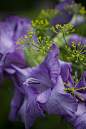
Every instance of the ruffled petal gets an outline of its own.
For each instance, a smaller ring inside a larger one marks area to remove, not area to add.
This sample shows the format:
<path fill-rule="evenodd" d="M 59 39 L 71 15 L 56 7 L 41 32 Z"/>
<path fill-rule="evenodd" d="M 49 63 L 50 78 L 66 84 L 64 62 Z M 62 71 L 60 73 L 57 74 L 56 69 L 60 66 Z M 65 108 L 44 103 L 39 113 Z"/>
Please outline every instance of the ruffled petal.
<path fill-rule="evenodd" d="M 49 52 L 42 63 L 38 66 L 36 67 L 29 68 L 28 77 L 29 78 L 33 78 L 41 80 L 47 83 L 48 83 L 48 86 L 49 84 L 51 88 L 53 83 L 53 86 L 56 82 L 57 77 L 60 72 L 60 67 L 58 59 L 59 51 L 56 45 L 54 43 L 50 50 L 52 50 L 52 52 Z M 14 68 L 18 71 L 20 70 L 16 67 Z M 52 81 L 52 85 L 51 83 Z"/>
<path fill-rule="evenodd" d="M 72 72 L 71 66 L 72 68 L 72 63 L 70 63 L 59 60 L 60 65 L 61 69 L 61 73 L 60 73 L 64 82 L 67 83 L 67 82 L 69 78 L 71 70 Z"/>
<path fill-rule="evenodd" d="M 25 123 L 25 129 L 30 129 L 28 128 L 34 124 L 33 118 L 30 117 L 26 112 L 26 110 L 27 98 L 25 98 L 21 107 L 18 113 L 18 116 L 21 117 L 23 123 Z"/>
<path fill-rule="evenodd" d="M 37 96 L 37 101 L 41 103 L 43 103 L 47 102 L 50 97 L 51 93 L 51 88 L 48 88 L 48 89 L 41 93 Z"/>
<path fill-rule="evenodd" d="M 86 112 L 76 117 L 75 125 L 74 126 L 75 128 L 73 129 L 86 129 Z"/>
<path fill-rule="evenodd" d="M 31 100 L 28 105 L 29 110 L 30 111 L 26 112 L 27 101 L 27 98 L 25 98 L 23 103 L 19 111 L 19 117 L 23 118 L 22 119 L 22 122 L 25 123 L 25 128 L 28 129 L 34 124 L 34 122 L 37 117 L 42 117 L 42 118 L 46 116 L 44 115 L 42 110 L 39 106 L 38 102 L 37 102 L 35 97 L 33 101 L 33 97 L 29 100 Z"/>
<path fill-rule="evenodd" d="M 9 53 L 6 58 L 5 61 L 5 65 L 7 68 L 11 68 L 11 64 L 13 64 L 21 68 L 23 68 L 27 66 L 25 60 L 24 55 L 24 51 L 22 50 L 16 50 L 12 53 Z"/>
<path fill-rule="evenodd" d="M 25 97 L 24 101 L 20 109 L 19 114 L 19 118 L 20 116 L 22 118 L 22 122 L 26 123 L 25 124 L 26 129 L 30 129 L 28 128 L 33 125 L 35 121 L 35 120 L 37 117 L 41 117 L 44 118 L 45 116 L 43 113 L 43 111 L 40 107 L 39 103 L 37 101 L 37 94 L 34 92 L 35 91 L 29 88 L 28 97 L 27 98 Z"/>
<path fill-rule="evenodd" d="M 44 109 L 47 109 L 48 114 L 52 114 L 65 115 L 69 115 L 73 117 L 76 116 L 74 114 L 77 110 L 77 104 L 75 98 L 71 95 L 67 93 L 64 91 L 64 87 L 62 79 L 60 75 L 59 75 L 57 79 L 57 83 L 56 84 L 52 90 L 50 98 L 46 103 L 46 108 Z"/>
<path fill-rule="evenodd" d="M 52 44 L 52 47 L 49 49 L 53 52 L 49 52 L 42 63 L 40 65 L 41 70 L 42 69 L 49 74 L 51 82 L 52 82 L 53 86 L 55 85 L 57 77 L 61 70 L 58 59 L 59 51 L 59 50 L 55 44 Z"/>

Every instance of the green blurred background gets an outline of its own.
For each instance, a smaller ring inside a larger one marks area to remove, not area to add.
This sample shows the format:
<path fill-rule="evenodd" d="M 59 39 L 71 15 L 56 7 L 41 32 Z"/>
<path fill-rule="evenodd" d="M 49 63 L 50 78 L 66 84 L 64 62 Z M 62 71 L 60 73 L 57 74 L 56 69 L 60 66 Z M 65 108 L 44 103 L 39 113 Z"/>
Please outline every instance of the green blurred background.
<path fill-rule="evenodd" d="M 16 14 L 22 17 L 27 17 L 34 20 L 38 15 L 42 9 L 50 9 L 55 7 L 55 5 L 60 1 L 56 0 L 14 0 L 16 1 L 8 0 L 0 0 L 0 20 L 3 20 L 4 17 L 9 14 Z M 13 84 L 11 80 L 5 78 L 0 90 L 0 129 L 24 129 L 25 127 L 23 123 L 10 122 L 8 119 L 8 115 L 10 110 L 10 104 L 13 94 L 14 88 Z M 33 129 L 72 129 L 74 128 L 67 124 L 66 123 L 66 122 L 62 120 L 60 116 L 56 115 L 47 115 L 45 112 L 46 116 L 44 119 L 40 118 L 38 118 L 35 122 L 35 124 L 30 128 Z M 81 2 L 82 4 L 82 5 L 86 6 L 86 1 L 84 0 L 76 0 L 76 2 Z"/>

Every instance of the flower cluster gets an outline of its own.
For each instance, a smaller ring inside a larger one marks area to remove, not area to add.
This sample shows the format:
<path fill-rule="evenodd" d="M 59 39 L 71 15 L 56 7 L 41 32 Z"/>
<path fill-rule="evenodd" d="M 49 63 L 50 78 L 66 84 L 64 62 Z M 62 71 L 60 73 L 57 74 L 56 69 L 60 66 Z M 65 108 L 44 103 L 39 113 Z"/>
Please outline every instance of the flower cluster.
<path fill-rule="evenodd" d="M 84 8 L 79 4 L 75 4 L 74 0 L 66 0 L 56 5 L 55 9 L 44 11 L 43 9 L 35 21 L 31 21 L 27 18 L 21 18 L 16 15 L 12 15 L 6 16 L 2 22 L 0 22 L 0 38 L 1 36 L 0 43 L 0 85 L 1 85 L 5 77 L 9 78 L 13 81 L 14 85 L 14 93 L 13 97 L 11 101 L 11 107 L 9 115 L 9 120 L 13 122 L 17 122 L 19 121 L 18 117 L 20 117 L 25 125 L 25 128 L 28 129 L 32 126 L 37 118 L 40 117 L 44 118 L 46 114 L 42 111 L 47 111 L 48 115 L 53 114 L 57 114 L 61 116 L 67 123 L 74 126 L 74 129 L 86 129 L 86 83 L 85 79 L 86 75 L 86 67 L 85 69 L 86 61 L 86 37 L 83 37 L 83 33 L 80 35 L 76 34 L 76 26 L 78 25 L 84 26 L 83 22 L 85 22 L 85 16 L 86 12 Z M 77 18 L 73 21 L 73 25 L 69 24 L 73 18 L 75 13 L 80 19 L 79 23 Z M 58 44 L 63 44 L 59 47 L 58 49 Z"/>

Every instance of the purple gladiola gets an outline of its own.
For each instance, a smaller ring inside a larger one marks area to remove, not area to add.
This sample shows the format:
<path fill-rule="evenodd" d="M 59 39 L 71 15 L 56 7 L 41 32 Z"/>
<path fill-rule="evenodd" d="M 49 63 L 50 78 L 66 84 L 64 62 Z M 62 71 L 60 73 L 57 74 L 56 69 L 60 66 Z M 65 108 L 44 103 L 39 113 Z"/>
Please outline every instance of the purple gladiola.
<path fill-rule="evenodd" d="M 30 20 L 26 18 L 21 18 L 15 15 L 10 15 L 6 17 L 5 17 L 3 22 L 0 22 L 0 55 L 3 55 L 1 56 L 0 57 L 0 61 L 2 57 L 6 54 L 6 57 L 4 63 L 4 71 L 5 71 L 10 74 L 16 73 L 15 72 L 15 70 L 11 67 L 11 63 L 19 67 L 24 68 L 27 66 L 25 61 L 24 52 L 22 49 L 16 50 L 14 49 L 17 47 L 22 47 L 21 45 L 17 46 L 16 45 L 16 41 L 17 43 L 22 36 L 24 39 L 24 35 L 27 34 L 27 30 L 31 31 L 29 30 L 31 30 L 31 26 L 28 25 L 31 24 Z M 36 43 L 37 43 L 36 38 L 38 37 L 34 36 L 33 38 L 35 42 Z M 3 74 L 0 69 L 0 74 L 1 72 L 3 76 Z M 28 38 L 29 40 L 29 35 Z"/>
<path fill-rule="evenodd" d="M 15 91 L 14 96 L 11 103 L 11 110 L 9 115 L 9 119 L 12 121 L 18 121 L 17 118 L 17 116 L 21 117 L 23 122 L 25 123 L 25 128 L 27 129 L 34 124 L 35 119 L 38 117 L 45 117 L 45 114 L 43 114 L 43 110 L 47 111 L 48 114 L 71 115 L 69 116 L 74 117 L 77 110 L 77 104 L 75 98 L 70 94 L 65 91 L 64 92 L 65 85 L 64 87 L 63 81 L 68 82 L 70 81 L 71 63 L 61 62 L 63 61 L 58 60 L 59 51 L 56 45 L 54 43 L 50 49 L 53 52 L 49 52 L 42 63 L 38 64 L 40 65 L 35 67 L 29 68 L 21 69 L 14 65 L 11 66 L 17 70 L 17 71 L 13 78 L 14 83 L 16 88 Z M 66 74 L 66 78 L 65 76 Z"/>

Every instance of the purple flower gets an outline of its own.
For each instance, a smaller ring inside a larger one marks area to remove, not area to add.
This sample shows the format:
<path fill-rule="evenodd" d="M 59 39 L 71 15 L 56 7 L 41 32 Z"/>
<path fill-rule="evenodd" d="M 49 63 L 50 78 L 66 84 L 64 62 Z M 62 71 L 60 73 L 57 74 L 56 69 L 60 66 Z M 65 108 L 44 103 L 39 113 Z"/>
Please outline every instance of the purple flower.
<path fill-rule="evenodd" d="M 21 69 L 14 65 L 12 65 L 17 71 L 13 79 L 16 88 L 15 91 L 14 96 L 11 103 L 11 108 L 9 116 L 9 119 L 12 121 L 17 121 L 17 115 L 22 118 L 22 122 L 26 123 L 25 124 L 25 128 L 27 129 L 34 124 L 35 119 L 38 117 L 45 117 L 45 114 L 43 114 L 43 110 L 47 111 L 48 114 L 71 115 L 69 116 L 74 117 L 77 110 L 77 104 L 75 99 L 71 94 L 67 93 L 64 90 L 65 87 L 63 83 L 63 80 L 67 82 L 70 81 L 71 63 L 61 62 L 63 61 L 58 60 L 59 51 L 56 45 L 54 44 L 53 44 L 50 50 L 52 50 L 52 52 L 49 52 L 42 63 L 38 66 L 30 68 Z M 65 76 L 66 74 L 66 78 Z"/>
<path fill-rule="evenodd" d="M 22 49 L 16 50 L 14 49 L 17 47 L 22 47 L 21 45 L 17 46 L 16 45 L 16 41 L 17 43 L 22 36 L 24 39 L 24 35 L 27 34 L 27 30 L 31 31 L 29 30 L 31 30 L 31 26 L 28 25 L 31 24 L 30 20 L 26 18 L 20 18 L 16 15 L 10 15 L 6 17 L 5 17 L 3 22 L 0 22 L 0 54 L 2 55 L 4 55 L 0 57 L 0 61 L 1 59 L 6 53 L 6 57 L 4 63 L 4 71 L 5 71 L 10 74 L 16 73 L 15 72 L 15 71 L 11 66 L 11 64 L 13 64 L 21 68 L 25 68 L 27 66 L 25 61 L 24 52 Z M 35 42 L 36 43 L 37 43 L 36 38 L 38 37 L 34 36 L 33 38 Z M 4 74 L 1 71 L 0 69 L 0 73 Z M 29 36 L 28 37 L 29 39 Z"/>
<path fill-rule="evenodd" d="M 58 14 L 52 19 L 52 23 L 55 28 L 56 24 L 58 24 L 62 25 L 66 24 L 70 22 L 73 22 L 69 24 L 75 25 L 74 26 L 74 27 L 81 24 L 85 22 L 85 19 L 79 14 L 78 13 L 76 18 L 72 16 L 74 16 L 73 8 L 71 8 L 71 7 L 66 10 L 64 9 L 68 7 L 68 6 L 72 6 L 70 5 L 74 6 L 75 3 L 74 0 L 66 0 L 61 2 L 55 6 L 55 10 L 57 10 L 61 12 L 63 14 Z M 77 3 L 77 8 L 81 8 L 80 7 Z"/>
<path fill-rule="evenodd" d="M 86 127 L 86 102 L 83 102 L 79 101 L 78 104 L 77 112 L 75 113 L 75 117 L 67 116 L 62 116 L 62 119 L 63 117 L 66 121 L 68 123 L 74 126 L 74 129 L 85 129 Z"/>
<path fill-rule="evenodd" d="M 72 19 L 73 15 L 74 14 L 69 14 L 68 11 L 67 12 L 64 8 L 68 6 L 66 5 L 71 5 L 73 2 L 73 0 L 66 0 L 62 2 L 61 2 L 55 6 L 55 9 L 63 13 L 61 14 L 63 15 L 58 15 L 54 17 L 56 18 L 53 18 L 53 22 L 54 28 L 56 24 L 62 24 L 60 25 L 66 24 Z"/>
<path fill-rule="evenodd" d="M 75 115 L 76 116 L 72 117 L 69 115 L 62 115 L 62 118 L 66 120 L 66 122 L 74 126 L 74 129 L 85 129 L 86 127 L 86 84 L 85 80 L 86 72 L 84 71 L 80 82 L 76 83 L 74 82 L 72 85 L 73 93 L 72 91 L 73 95 L 80 101 L 77 102 L 78 106 L 76 113 L 75 111 Z"/>
<path fill-rule="evenodd" d="M 74 34 L 70 36 L 67 41 L 69 45 L 72 45 L 71 42 L 74 42 L 76 46 L 77 46 L 80 41 L 81 43 L 81 45 L 86 45 L 86 37 L 82 37 L 81 35 Z"/>

